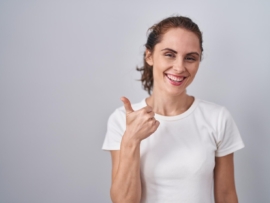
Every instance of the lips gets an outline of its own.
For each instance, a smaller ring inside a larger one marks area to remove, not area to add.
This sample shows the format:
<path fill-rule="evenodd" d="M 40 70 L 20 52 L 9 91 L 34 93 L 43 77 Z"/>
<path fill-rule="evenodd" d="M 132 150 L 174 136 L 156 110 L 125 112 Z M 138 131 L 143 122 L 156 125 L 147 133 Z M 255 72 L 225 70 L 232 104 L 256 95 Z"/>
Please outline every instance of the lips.
<path fill-rule="evenodd" d="M 186 78 L 182 76 L 177 76 L 169 74 L 166 74 L 167 78 L 169 78 L 171 81 L 176 82 L 180 82 L 184 80 Z"/>
<path fill-rule="evenodd" d="M 179 76 L 166 73 L 165 73 L 167 80 L 168 78 L 169 83 L 175 86 L 179 86 L 184 82 L 187 77 L 183 76 Z"/>

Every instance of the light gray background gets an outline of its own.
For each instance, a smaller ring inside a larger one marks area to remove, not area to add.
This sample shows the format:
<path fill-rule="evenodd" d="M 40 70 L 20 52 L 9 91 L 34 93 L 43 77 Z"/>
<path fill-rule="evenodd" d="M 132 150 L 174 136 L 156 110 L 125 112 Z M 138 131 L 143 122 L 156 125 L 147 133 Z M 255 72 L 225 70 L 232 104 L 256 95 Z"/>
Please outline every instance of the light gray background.
<path fill-rule="evenodd" d="M 204 39 L 204 57 L 195 80 L 188 90 L 189 94 L 226 106 L 234 117 L 244 140 L 246 147 L 235 154 L 235 168 L 237 189 L 240 203 L 270 203 L 270 161 L 269 156 L 270 140 L 269 136 L 270 130 L 270 90 L 270 1 L 205 1 L 122 1 L 103 1 L 99 0 L 89 1 L 2 1 L 0 3 L 0 203 L 72 203 L 77 202 L 105 203 L 110 202 L 109 194 L 111 166 L 110 154 L 101 150 L 106 130 L 107 119 L 114 109 L 122 105 L 119 97 L 126 96 L 133 102 L 141 101 L 147 95 L 136 80 L 141 75 L 134 70 L 137 65 L 141 65 L 147 28 L 162 19 L 177 13 L 191 17 L 202 28 Z"/>

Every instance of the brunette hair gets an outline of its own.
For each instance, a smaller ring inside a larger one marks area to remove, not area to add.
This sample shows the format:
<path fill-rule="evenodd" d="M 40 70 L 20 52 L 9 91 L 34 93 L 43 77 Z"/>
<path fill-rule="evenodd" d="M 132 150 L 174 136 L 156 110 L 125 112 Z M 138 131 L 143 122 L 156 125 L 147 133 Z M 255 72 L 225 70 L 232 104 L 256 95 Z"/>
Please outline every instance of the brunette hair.
<path fill-rule="evenodd" d="M 182 28 L 192 32 L 199 38 L 200 46 L 202 53 L 203 49 L 202 45 L 203 41 L 202 37 L 202 33 L 199 28 L 197 24 L 193 22 L 190 18 L 182 16 L 172 16 L 174 17 L 169 17 L 164 19 L 158 23 L 149 28 L 148 31 L 149 32 L 147 41 L 145 45 L 146 49 L 147 49 L 152 53 L 153 53 L 155 45 L 160 42 L 161 42 L 162 38 L 162 37 L 166 32 L 167 31 L 172 28 Z M 142 67 L 137 67 L 136 70 L 141 72 L 141 79 L 138 81 L 142 81 L 143 89 L 147 91 L 150 95 L 153 88 L 153 67 L 149 65 L 146 61 L 145 56 L 146 58 L 146 52 L 144 52 L 143 59 L 144 63 Z"/>

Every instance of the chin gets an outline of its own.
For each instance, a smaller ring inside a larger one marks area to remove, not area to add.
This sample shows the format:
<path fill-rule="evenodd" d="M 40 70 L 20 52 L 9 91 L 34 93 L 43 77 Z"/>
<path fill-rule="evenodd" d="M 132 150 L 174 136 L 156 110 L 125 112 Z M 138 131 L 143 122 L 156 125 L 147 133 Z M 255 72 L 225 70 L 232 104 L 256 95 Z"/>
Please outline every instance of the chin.
<path fill-rule="evenodd" d="M 178 89 L 178 90 L 170 88 L 168 88 L 164 91 L 164 95 L 167 95 L 171 97 L 175 97 L 183 95 L 187 94 L 186 93 L 186 89 L 181 89 L 183 90 Z"/>

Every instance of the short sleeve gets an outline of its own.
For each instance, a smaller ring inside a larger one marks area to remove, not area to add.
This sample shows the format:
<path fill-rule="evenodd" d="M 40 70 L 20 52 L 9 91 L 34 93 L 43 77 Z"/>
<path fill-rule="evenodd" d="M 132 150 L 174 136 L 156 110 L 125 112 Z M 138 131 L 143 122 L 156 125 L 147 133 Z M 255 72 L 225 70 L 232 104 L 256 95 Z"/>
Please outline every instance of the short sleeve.
<path fill-rule="evenodd" d="M 218 120 L 218 133 L 217 148 L 215 156 L 217 157 L 221 157 L 227 155 L 236 151 L 242 148 L 244 148 L 244 144 L 238 129 L 231 115 L 228 110 L 224 107 L 222 107 Z"/>
<path fill-rule="evenodd" d="M 125 113 L 118 109 L 116 109 L 110 116 L 107 123 L 107 130 L 103 144 L 102 149 L 103 150 L 119 150 L 123 134 L 124 134 L 125 128 Z"/>

